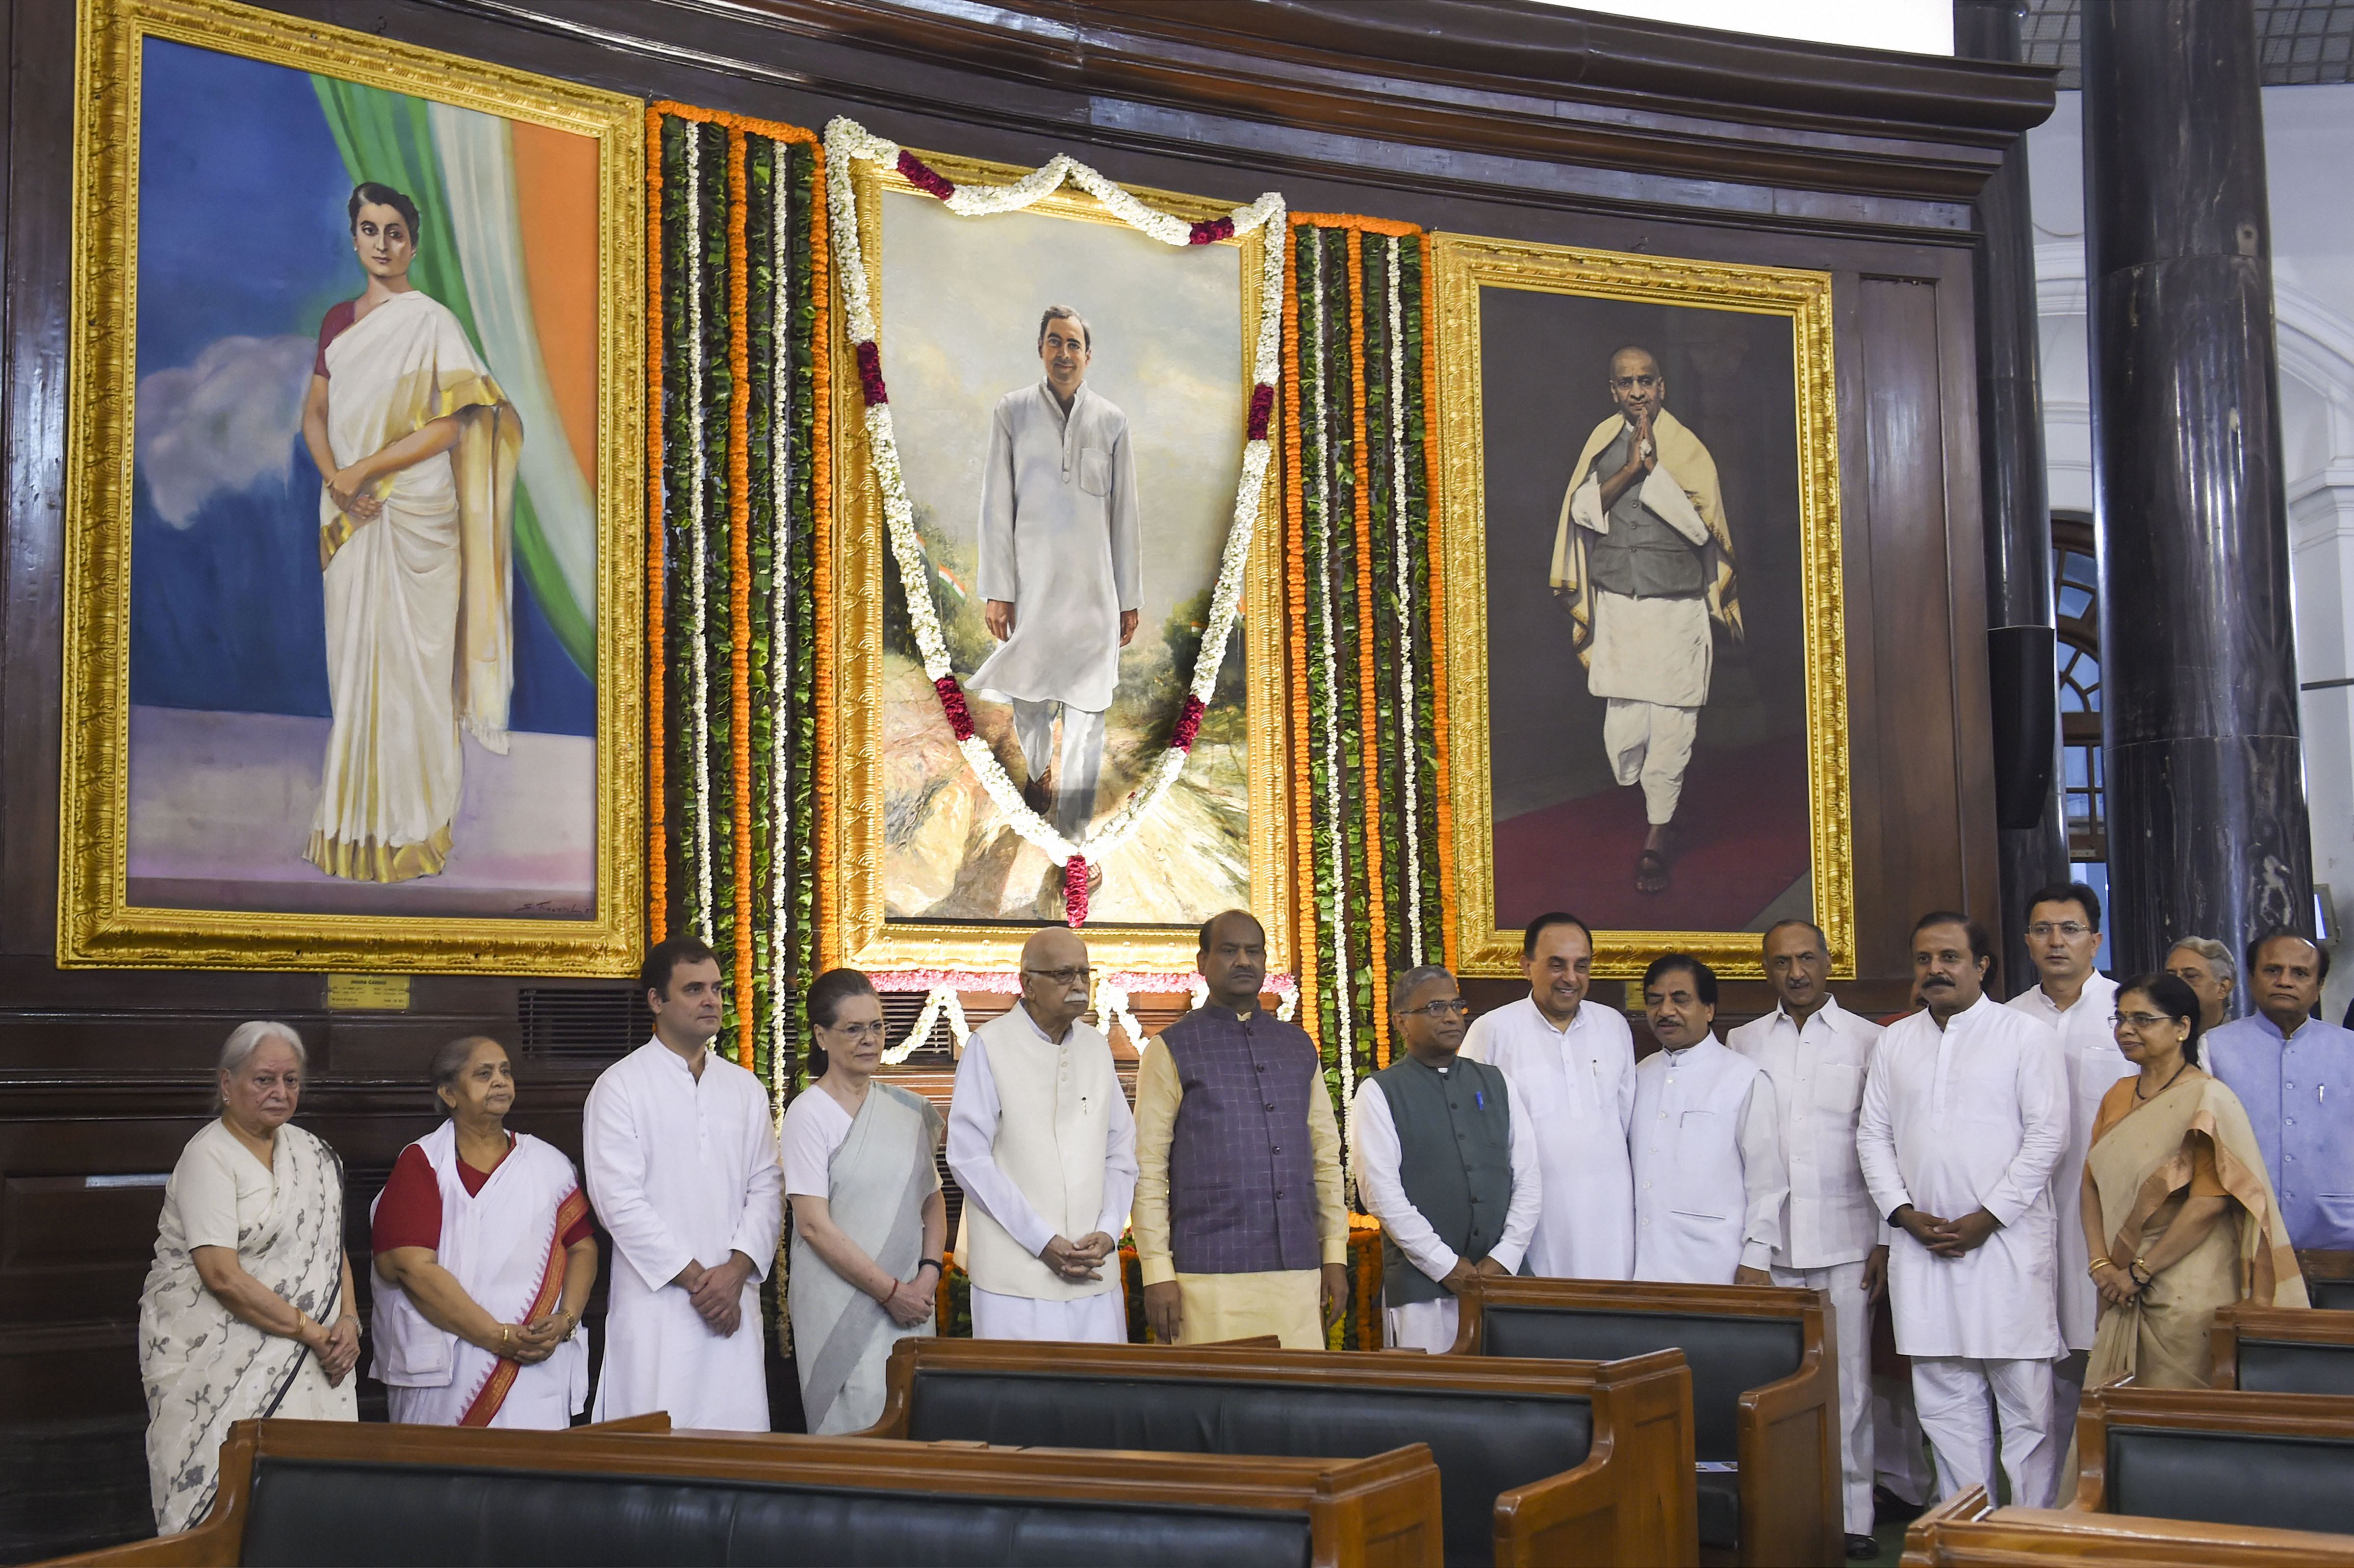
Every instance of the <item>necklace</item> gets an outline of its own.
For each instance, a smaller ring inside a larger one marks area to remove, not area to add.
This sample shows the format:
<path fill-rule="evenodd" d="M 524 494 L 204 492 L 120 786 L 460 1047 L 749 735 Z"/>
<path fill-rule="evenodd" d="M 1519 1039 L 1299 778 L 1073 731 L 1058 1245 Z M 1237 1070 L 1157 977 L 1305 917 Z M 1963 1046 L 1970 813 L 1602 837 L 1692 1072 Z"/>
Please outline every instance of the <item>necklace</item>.
<path fill-rule="evenodd" d="M 2186 1060 L 2178 1068 L 2158 1093 L 2162 1095 L 2188 1070 L 2191 1064 Z M 2144 1101 L 2156 1097 L 2145 1096 L 2142 1092 L 2140 1084 L 2137 1079 L 2135 1087 L 2136 1100 Z"/>

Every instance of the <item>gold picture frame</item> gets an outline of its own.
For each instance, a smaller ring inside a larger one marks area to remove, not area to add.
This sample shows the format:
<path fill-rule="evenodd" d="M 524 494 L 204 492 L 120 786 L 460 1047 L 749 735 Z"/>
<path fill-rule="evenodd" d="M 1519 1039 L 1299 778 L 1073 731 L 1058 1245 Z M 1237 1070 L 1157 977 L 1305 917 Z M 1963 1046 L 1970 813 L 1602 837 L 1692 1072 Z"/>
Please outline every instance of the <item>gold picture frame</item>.
<path fill-rule="evenodd" d="M 219 0 L 80 0 L 74 147 L 73 318 L 68 432 L 58 959 L 60 967 L 155 967 L 610 975 L 633 973 L 642 941 L 644 904 L 643 531 L 644 104 L 639 100 Z M 132 550 L 137 385 L 143 71 L 148 40 L 160 40 L 595 139 L 595 217 L 593 390 L 578 402 L 593 437 L 596 558 L 579 603 L 594 641 L 594 888 L 582 918 L 518 915 L 282 912 L 272 908 L 162 907 L 130 904 Z"/>
<path fill-rule="evenodd" d="M 827 562 L 833 603 L 832 642 L 819 655 L 832 722 L 822 724 L 817 766 L 820 790 L 838 805 L 821 826 L 821 965 L 845 964 L 875 971 L 921 969 L 1011 971 L 1030 928 L 1020 925 L 890 920 L 882 888 L 884 833 L 881 697 L 885 530 L 855 375 L 832 376 L 834 526 Z M 1241 627 L 1246 666 L 1246 745 L 1252 759 L 1278 759 L 1276 766 L 1250 768 L 1250 904 L 1266 927 L 1270 973 L 1292 972 L 1291 861 L 1284 772 L 1288 715 L 1282 615 L 1281 492 L 1273 466 L 1263 491 L 1246 577 Z M 1198 950 L 1193 929 L 1089 922 L 1082 929 L 1097 970 L 1191 970 Z M 861 159 L 852 175 L 860 240 L 871 279 L 882 276 L 882 196 L 917 191 L 898 172 Z M 1257 282 L 1266 235 L 1257 232 L 1218 243 L 1240 249 L 1242 384 L 1235 388 L 1236 408 L 1246 405 L 1261 301 Z M 1029 172 L 1017 166 L 920 152 L 923 162 L 954 184 L 1010 184 Z M 1125 226 L 1093 197 L 1067 186 L 1023 210 L 1095 225 Z M 1226 216 L 1228 203 L 1129 185 L 1146 205 L 1192 221 Z M 832 360 L 838 367 L 854 365 L 843 312 L 836 310 Z M 878 334 L 888 331 L 889 303 L 876 286 L 874 307 Z"/>
<path fill-rule="evenodd" d="M 1522 972 L 1521 933 L 1498 920 L 1490 743 L 1485 387 L 1481 291 L 1498 289 L 1787 318 L 1794 362 L 1798 587 L 1802 605 L 1806 779 L 1814 918 L 1826 935 L 1835 976 L 1852 978 L 1855 960 L 1852 844 L 1848 766 L 1843 594 L 1831 281 L 1828 272 L 1618 253 L 1440 233 L 1433 237 L 1438 323 L 1444 548 L 1448 585 L 1444 633 L 1451 694 L 1450 731 L 1458 964 L 1466 975 L 1516 976 Z M 1634 978 L 1660 951 L 1691 951 L 1729 978 L 1763 976 L 1757 935 L 1748 930 L 1596 929 L 1596 975 Z"/>

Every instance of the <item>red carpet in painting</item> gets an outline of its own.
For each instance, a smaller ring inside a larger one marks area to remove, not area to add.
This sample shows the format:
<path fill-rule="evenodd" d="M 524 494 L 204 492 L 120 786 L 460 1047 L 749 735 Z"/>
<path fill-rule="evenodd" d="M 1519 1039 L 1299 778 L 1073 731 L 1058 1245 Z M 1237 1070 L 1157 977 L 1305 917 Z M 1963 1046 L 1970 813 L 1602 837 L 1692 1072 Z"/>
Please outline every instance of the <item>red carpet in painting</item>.
<path fill-rule="evenodd" d="M 1509 930 L 1551 909 L 1573 910 L 1599 929 L 1741 930 L 1810 867 L 1810 852 L 1804 738 L 1793 736 L 1728 752 L 1696 748 L 1679 806 L 1670 887 L 1659 894 L 1643 895 L 1634 888 L 1635 866 L 1647 832 L 1639 787 L 1626 787 L 1532 811 L 1497 824 L 1494 833 L 1498 926 Z"/>

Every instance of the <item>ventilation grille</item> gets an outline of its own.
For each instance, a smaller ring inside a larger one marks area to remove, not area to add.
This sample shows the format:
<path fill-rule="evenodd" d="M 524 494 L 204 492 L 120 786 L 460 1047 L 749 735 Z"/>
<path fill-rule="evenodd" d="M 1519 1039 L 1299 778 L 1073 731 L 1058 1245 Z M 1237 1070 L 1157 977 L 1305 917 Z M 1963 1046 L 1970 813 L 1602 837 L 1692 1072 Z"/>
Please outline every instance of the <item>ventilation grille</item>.
<path fill-rule="evenodd" d="M 642 994 L 633 986 L 609 988 L 523 988 L 518 994 L 516 1010 L 524 1055 L 542 1060 L 608 1063 L 617 1060 L 651 1038 L 653 1023 Z"/>

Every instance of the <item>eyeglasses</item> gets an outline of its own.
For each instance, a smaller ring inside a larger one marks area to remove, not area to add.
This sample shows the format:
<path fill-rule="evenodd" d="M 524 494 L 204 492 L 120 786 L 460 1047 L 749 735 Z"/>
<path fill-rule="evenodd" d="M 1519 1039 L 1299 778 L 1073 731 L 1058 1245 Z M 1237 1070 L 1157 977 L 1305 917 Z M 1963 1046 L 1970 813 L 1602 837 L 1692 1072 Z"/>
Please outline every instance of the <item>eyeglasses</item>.
<path fill-rule="evenodd" d="M 1435 1022 L 1449 1016 L 1460 1017 L 1468 1013 L 1469 1006 L 1467 1001 L 1458 998 L 1435 1001 L 1418 1008 L 1405 1010 L 1410 1012 L 1425 1015 Z"/>
<path fill-rule="evenodd" d="M 2137 1031 L 2151 1029 L 2166 1024 L 2180 1022 L 2165 1015 L 2158 1015 L 2142 1012 L 2130 1013 L 2112 1013 L 2110 1021 L 2113 1026 L 2129 1025 Z"/>
<path fill-rule="evenodd" d="M 885 1024 L 882 1020 L 823 1026 L 831 1033 L 851 1036 L 854 1039 L 874 1039 L 879 1041 L 885 1037 Z"/>
<path fill-rule="evenodd" d="M 2027 927 L 2027 935 L 2032 939 L 2040 941 L 2048 939 L 2055 934 L 2068 940 L 2074 940 L 2091 933 L 2092 928 L 2083 923 L 2070 921 L 2059 923 L 2040 922 Z"/>
<path fill-rule="evenodd" d="M 1092 971 L 1089 966 L 1052 969 L 1023 969 L 1023 975 L 1046 980 L 1057 985 L 1067 986 L 1082 982 L 1088 979 Z"/>

